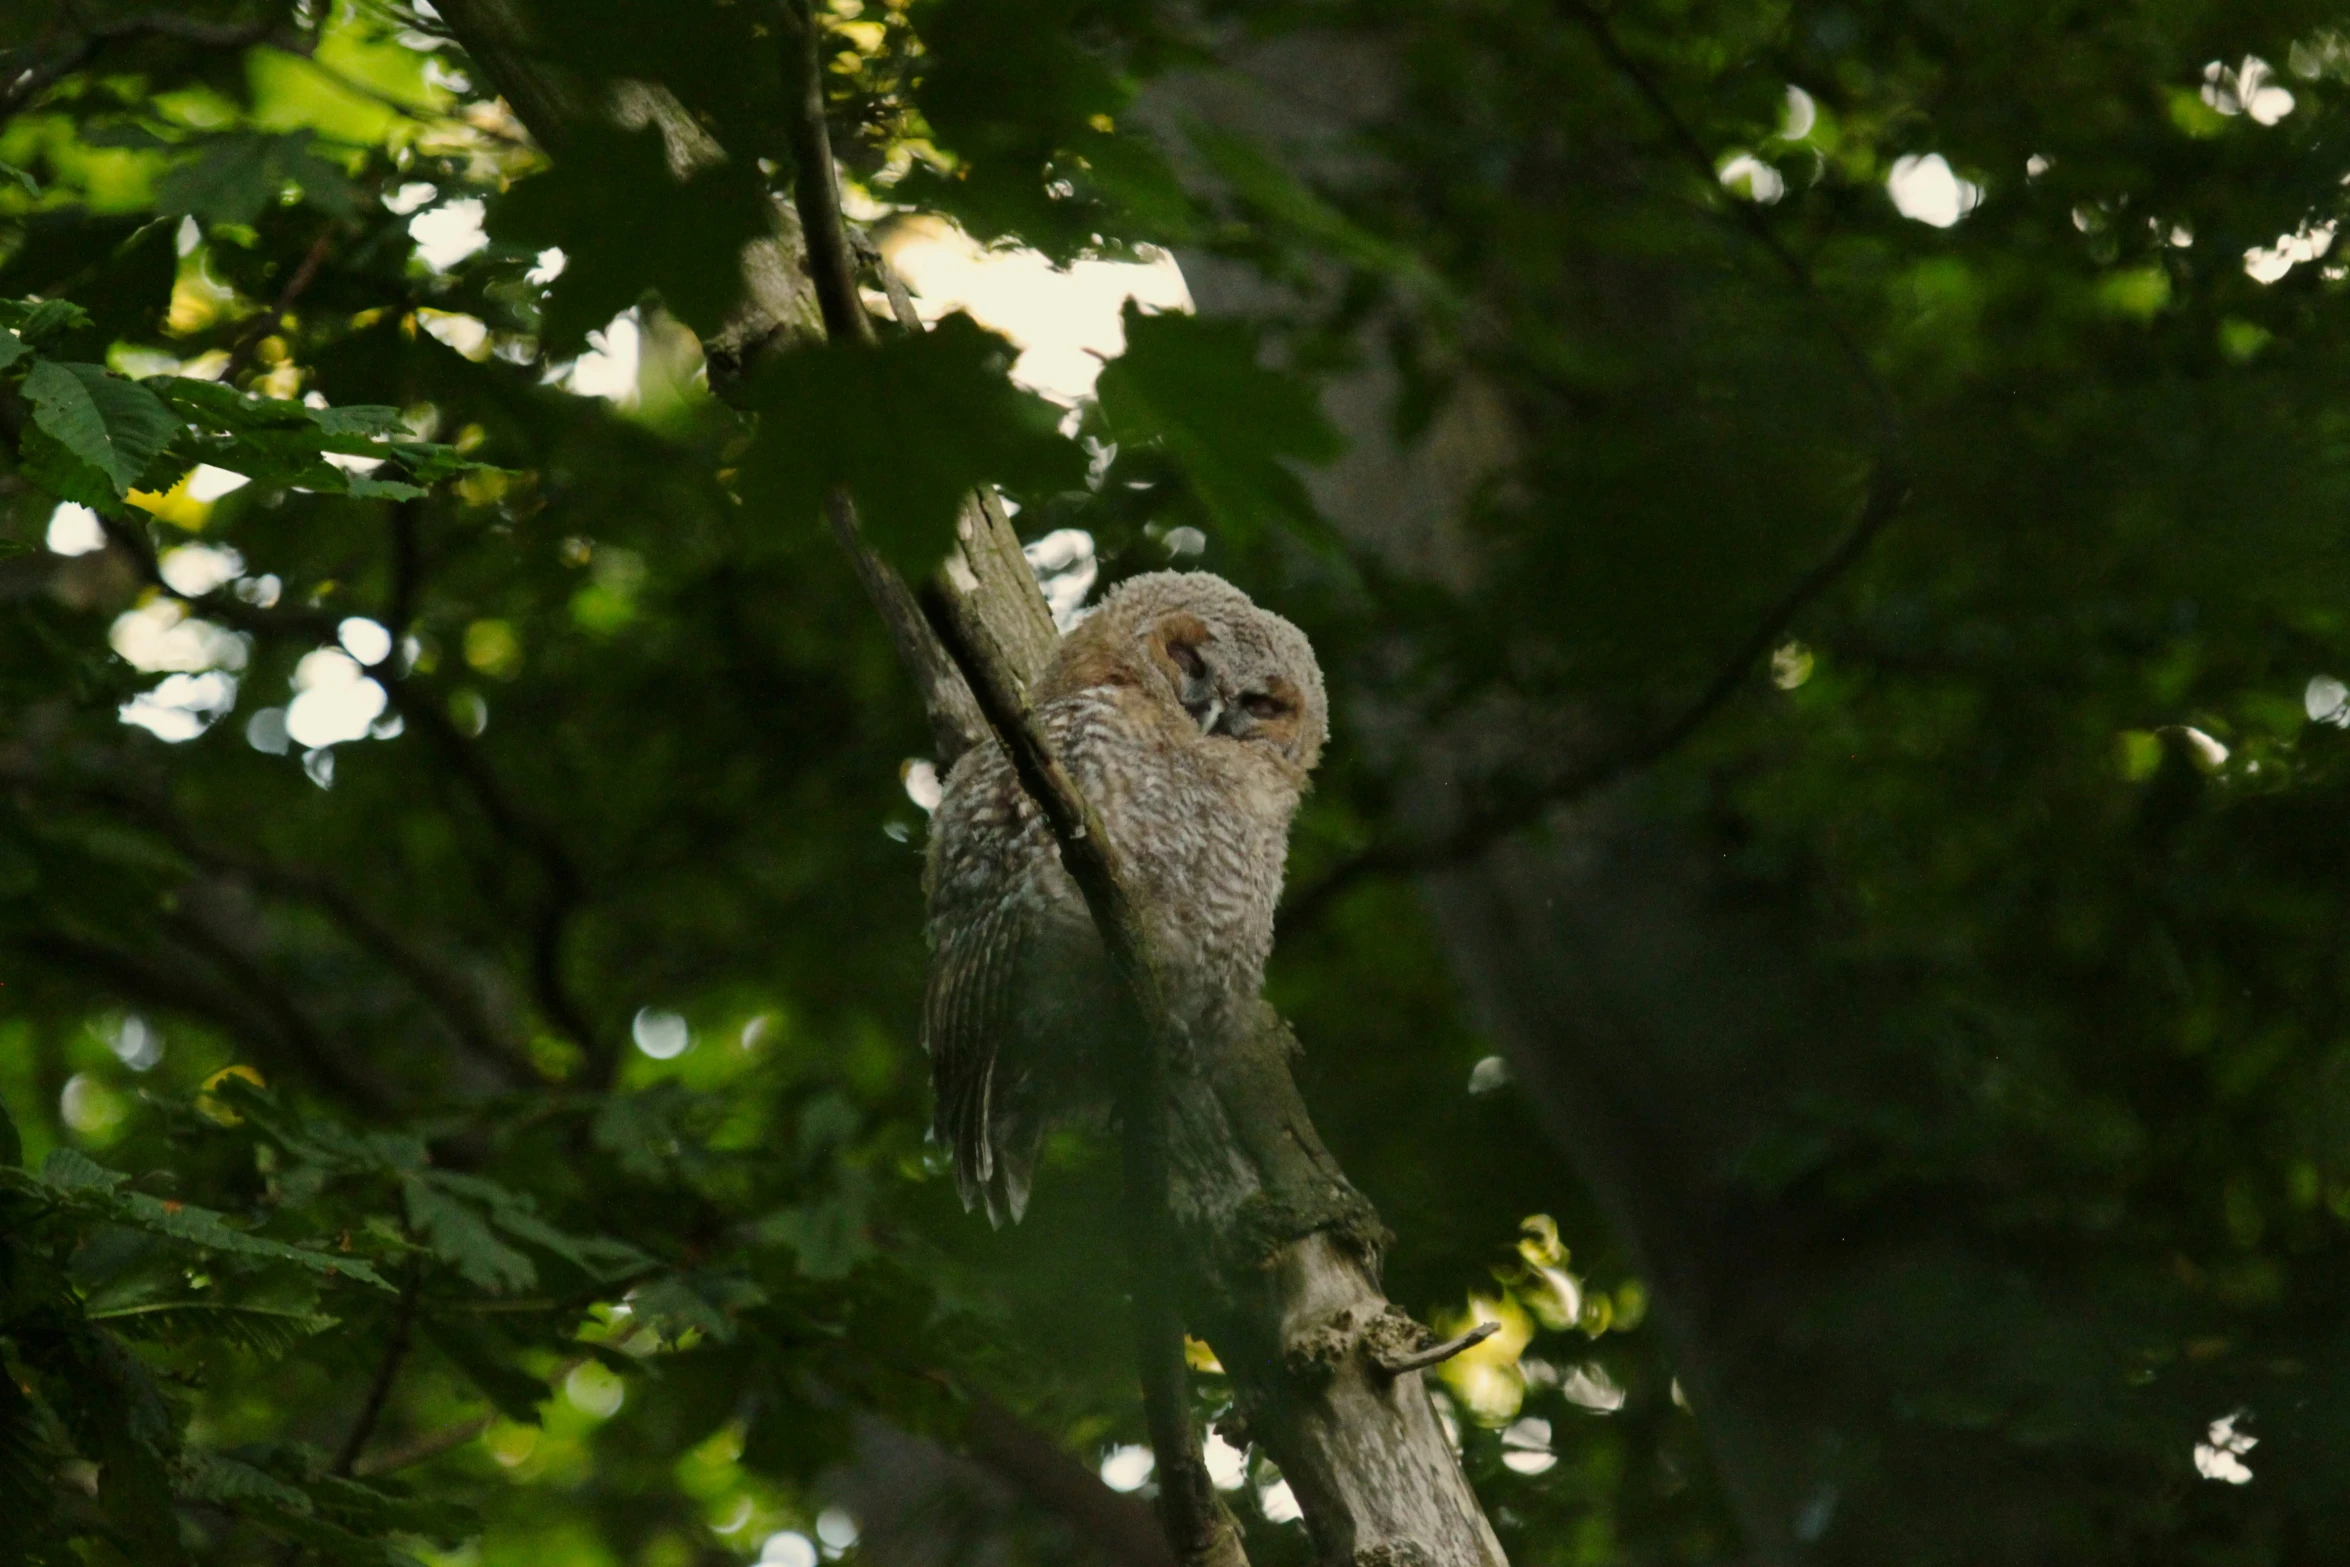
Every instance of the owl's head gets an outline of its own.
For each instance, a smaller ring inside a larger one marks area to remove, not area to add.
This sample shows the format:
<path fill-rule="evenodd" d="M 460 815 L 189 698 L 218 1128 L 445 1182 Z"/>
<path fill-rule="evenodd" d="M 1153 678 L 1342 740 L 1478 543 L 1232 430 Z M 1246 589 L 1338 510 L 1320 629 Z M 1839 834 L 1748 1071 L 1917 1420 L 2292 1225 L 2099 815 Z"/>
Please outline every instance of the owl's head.
<path fill-rule="evenodd" d="M 1155 696 L 1161 694 L 1204 735 L 1228 739 L 1274 762 L 1299 783 L 1316 764 L 1327 733 L 1327 701 L 1322 675 L 1307 637 L 1289 621 L 1257 606 L 1239 589 L 1211 573 L 1168 571 L 1138 576 L 1118 585 L 1066 638 L 1047 682 L 1054 693 L 1103 684 L 1138 684 Z"/>

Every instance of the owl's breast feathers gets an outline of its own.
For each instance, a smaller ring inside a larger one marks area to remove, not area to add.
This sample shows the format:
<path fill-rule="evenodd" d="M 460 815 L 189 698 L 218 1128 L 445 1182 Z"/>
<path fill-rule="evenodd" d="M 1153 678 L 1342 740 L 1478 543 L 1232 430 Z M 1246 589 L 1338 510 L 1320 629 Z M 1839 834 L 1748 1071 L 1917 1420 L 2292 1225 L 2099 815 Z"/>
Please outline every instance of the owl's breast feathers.
<path fill-rule="evenodd" d="M 934 817 L 925 876 L 932 957 L 925 1007 L 925 1043 L 932 1056 L 939 1140 L 949 1148 L 965 1205 L 984 1204 L 995 1223 L 1024 1211 L 1037 1149 L 1050 1120 L 1106 1097 L 1095 1064 L 1130 1044 L 1119 1022 L 1120 996 L 1080 892 L 1060 864 L 1059 849 L 1000 746 L 977 747 L 952 769 Z M 1072 635 L 1053 671 L 1037 686 L 1039 726 L 1099 815 L 1139 894 L 1176 1024 L 1196 1039 L 1228 1026 L 1253 1008 L 1269 953 L 1289 827 L 1306 769 L 1203 728 L 1165 672 L 1118 653 L 1115 643 Z"/>

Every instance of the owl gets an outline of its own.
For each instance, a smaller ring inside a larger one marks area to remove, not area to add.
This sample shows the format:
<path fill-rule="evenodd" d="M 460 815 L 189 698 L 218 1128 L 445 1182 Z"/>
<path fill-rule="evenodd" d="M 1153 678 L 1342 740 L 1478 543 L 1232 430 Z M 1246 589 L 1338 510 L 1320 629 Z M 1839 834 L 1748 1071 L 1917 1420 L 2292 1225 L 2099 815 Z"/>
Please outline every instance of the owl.
<path fill-rule="evenodd" d="M 1127 580 L 1068 632 L 1029 696 L 1045 736 L 1097 812 L 1139 892 L 1179 1038 L 1207 1040 L 1251 1017 L 1269 955 L 1291 821 L 1327 735 L 1327 703 L 1322 676 L 1305 635 L 1210 573 L 1159 572 Z M 1110 1051 L 1133 1048 L 1113 973 L 1080 891 L 1060 863 L 1058 846 L 999 745 L 976 746 L 951 769 L 933 818 L 925 874 L 931 959 L 925 1002 L 925 1042 L 932 1061 L 938 1139 L 950 1153 L 965 1207 L 983 1204 L 994 1224 L 1024 1213 L 1039 1145 L 1050 1124 L 1104 1101 Z"/>

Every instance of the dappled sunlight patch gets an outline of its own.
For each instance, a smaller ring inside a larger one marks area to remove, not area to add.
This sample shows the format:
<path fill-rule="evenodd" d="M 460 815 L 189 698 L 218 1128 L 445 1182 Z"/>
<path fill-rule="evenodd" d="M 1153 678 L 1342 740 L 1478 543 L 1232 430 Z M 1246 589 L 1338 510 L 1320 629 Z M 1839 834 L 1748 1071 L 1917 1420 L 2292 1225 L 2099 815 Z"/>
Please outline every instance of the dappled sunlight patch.
<path fill-rule="evenodd" d="M 636 1013 L 631 1025 L 631 1035 L 637 1049 L 655 1061 L 669 1061 L 682 1055 L 692 1046 L 693 1037 L 686 1019 L 676 1012 L 647 1006 Z"/>
<path fill-rule="evenodd" d="M 2240 1409 L 2211 1423 L 2202 1442 L 2195 1445 L 2192 1456 L 2197 1473 L 2204 1479 L 2238 1486 L 2250 1483 L 2255 1475 L 2244 1459 L 2259 1442 L 2258 1438 L 2241 1429 L 2240 1424 L 2249 1418 L 2249 1410 Z"/>
<path fill-rule="evenodd" d="M 108 542 L 103 525 L 95 512 L 86 506 L 71 502 L 62 502 L 54 509 L 46 528 L 45 545 L 53 553 L 69 556 L 91 553 L 105 549 Z"/>
<path fill-rule="evenodd" d="M 314 750 L 364 738 L 386 709 L 389 697 L 382 686 L 364 673 L 358 661 L 340 648 L 321 648 L 304 655 L 297 665 L 293 679 L 294 696 L 285 713 L 285 731 L 292 741 Z"/>
<path fill-rule="evenodd" d="M 2258 56 L 2248 55 L 2234 68 L 2216 59 L 2205 66 L 2198 95 L 2202 102 L 2217 114 L 2227 117 L 2243 115 L 2264 126 L 2273 126 L 2292 113 L 2297 105 L 2294 93 L 2277 81 L 2273 68 Z"/>
<path fill-rule="evenodd" d="M 1155 1457 L 1148 1447 L 1136 1444 L 1129 1444 L 1112 1448 L 1099 1463 L 1098 1472 L 1103 1483 L 1115 1492 L 1130 1493 L 1140 1490 L 1151 1478 L 1155 1469 Z"/>
<path fill-rule="evenodd" d="M 1982 187 L 1959 177 L 1940 153 L 1904 156 L 1896 159 L 1884 183 L 1897 210 L 1907 218 L 1939 228 L 1950 228 L 1979 204 L 1983 196 Z"/>
<path fill-rule="evenodd" d="M 178 600 L 158 595 L 117 617 L 108 633 L 111 647 L 131 666 L 144 672 L 201 672 L 217 668 L 235 671 L 244 669 L 250 654 L 250 641 L 244 635 L 193 616 Z"/>
<path fill-rule="evenodd" d="M 121 705 L 117 714 L 123 723 L 145 729 L 166 742 L 177 743 L 194 739 L 236 706 L 238 679 L 220 670 L 194 674 L 171 674 L 155 688 Z"/>
<path fill-rule="evenodd" d="M 899 219 L 882 238 L 884 254 L 906 281 L 925 320 L 935 320 L 960 308 L 1023 349 L 1012 371 L 1013 380 L 1059 403 L 1073 404 L 1090 394 L 1103 362 L 1124 350 L 1121 309 L 1130 298 L 1150 311 L 1191 311 L 1193 302 L 1172 255 L 1150 250 L 1141 261 L 1082 260 L 1058 269 L 1041 252 L 1015 247 L 987 247 L 943 219 L 919 217 Z"/>

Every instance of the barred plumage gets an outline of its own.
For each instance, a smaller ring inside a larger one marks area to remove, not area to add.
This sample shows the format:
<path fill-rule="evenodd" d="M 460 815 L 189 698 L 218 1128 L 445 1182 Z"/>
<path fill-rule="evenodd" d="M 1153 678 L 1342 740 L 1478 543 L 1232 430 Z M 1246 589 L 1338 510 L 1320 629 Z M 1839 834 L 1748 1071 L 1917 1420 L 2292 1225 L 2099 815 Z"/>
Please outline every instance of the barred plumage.
<path fill-rule="evenodd" d="M 1293 816 L 1328 730 L 1323 678 L 1303 633 L 1212 574 L 1161 572 L 1128 580 L 1068 634 L 1031 695 L 1042 727 L 1130 867 L 1146 907 L 1179 1027 L 1198 1038 L 1239 1023 L 1260 991 Z M 998 746 L 977 747 L 952 768 L 934 818 L 926 874 L 932 954 L 924 1023 L 937 1099 L 936 1133 L 952 1154 L 965 1205 L 984 1203 L 994 1223 L 1025 1211 L 1037 1149 L 1050 1123 L 1100 1096 L 1093 1065 L 1115 1043 L 1116 987 L 1080 893 L 1060 865 L 1057 844 Z"/>

